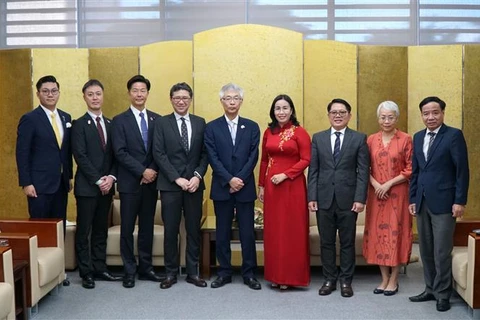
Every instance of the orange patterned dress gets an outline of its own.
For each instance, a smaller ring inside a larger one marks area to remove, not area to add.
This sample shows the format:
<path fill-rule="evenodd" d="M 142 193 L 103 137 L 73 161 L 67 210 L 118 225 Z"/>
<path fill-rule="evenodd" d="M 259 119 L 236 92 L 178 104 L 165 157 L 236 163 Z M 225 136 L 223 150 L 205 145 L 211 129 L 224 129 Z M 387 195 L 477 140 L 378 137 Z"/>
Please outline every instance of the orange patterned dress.
<path fill-rule="evenodd" d="M 308 237 L 309 227 L 309 217 L 307 199 L 306 179 L 304 173 L 310 162 L 311 152 L 311 142 L 310 137 L 303 127 L 286 124 L 280 131 L 272 134 L 269 128 L 264 132 L 259 180 L 259 186 L 264 187 L 264 276 L 265 280 L 278 284 L 294 286 L 309 286 L 310 278 L 309 241 Z M 276 186 L 270 180 L 272 175 L 284 173 L 289 177 Z"/>
<path fill-rule="evenodd" d="M 412 242 L 412 217 L 409 213 L 408 208 L 409 201 L 408 194 L 410 184 L 406 181 L 392 187 L 388 193 L 389 197 L 385 200 L 378 199 L 371 184 L 369 186 L 366 210 L 366 217 L 363 244 L 363 254 L 367 263 L 385 266 L 395 266 L 408 263 L 411 254 Z M 371 175 L 381 184 L 401 174 L 409 180 L 412 172 L 411 158 L 412 154 L 412 138 L 407 134 L 397 130 L 388 145 L 384 146 L 381 131 L 369 136 L 367 142 L 369 148 L 371 161 Z"/>

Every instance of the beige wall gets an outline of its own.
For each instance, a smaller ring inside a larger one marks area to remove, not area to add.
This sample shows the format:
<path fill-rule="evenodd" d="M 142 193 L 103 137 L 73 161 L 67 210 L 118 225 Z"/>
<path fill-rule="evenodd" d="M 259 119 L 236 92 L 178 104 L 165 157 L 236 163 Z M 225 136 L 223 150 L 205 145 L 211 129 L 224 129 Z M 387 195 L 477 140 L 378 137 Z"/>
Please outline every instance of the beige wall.
<path fill-rule="evenodd" d="M 418 108 L 419 101 L 427 95 L 438 95 L 447 102 L 446 123 L 464 130 L 472 164 L 480 152 L 479 134 L 476 128 L 478 114 L 476 110 L 479 98 L 480 45 L 470 45 L 403 47 L 361 46 L 332 41 L 312 40 L 303 41 L 301 34 L 283 29 L 256 25 L 239 25 L 210 30 L 195 35 L 193 41 L 177 41 L 157 43 L 135 48 L 75 49 L 38 49 L 0 50 L 1 94 L 4 103 L 1 108 L 3 123 L 1 166 L 3 177 L 0 181 L 0 196 L 4 209 L 0 211 L 0 217 L 27 217 L 26 202 L 18 184 L 15 160 L 16 126 L 21 115 L 37 105 L 34 85 L 40 76 L 54 73 L 61 85 L 61 98 L 58 106 L 76 118 L 86 111 L 80 88 L 88 78 L 97 78 L 105 84 L 105 114 L 111 117 L 128 108 L 126 82 L 132 76 L 141 72 L 152 81 L 152 88 L 147 106 L 152 110 L 164 114 L 172 112 L 168 97 L 170 87 L 175 83 L 184 81 L 192 85 L 195 93 L 193 112 L 209 121 L 224 114 L 217 94 L 221 86 L 233 81 L 245 89 L 245 99 L 240 114 L 258 122 L 262 132 L 269 121 L 268 112 L 272 100 L 277 94 L 284 93 L 291 95 L 295 103 L 298 118 L 310 134 L 329 128 L 325 105 L 332 99 L 339 96 L 350 102 L 353 108 L 353 115 L 349 126 L 369 134 L 378 130 L 375 111 L 379 101 L 390 100 L 397 102 L 401 109 L 400 128 L 412 134 L 423 128 Z M 480 217 L 480 199 L 475 198 L 480 169 L 471 164 L 471 188 L 467 217 Z M 75 201 L 71 196 L 68 215 L 71 220 L 75 218 Z M 208 214 L 214 214 L 210 205 Z"/>

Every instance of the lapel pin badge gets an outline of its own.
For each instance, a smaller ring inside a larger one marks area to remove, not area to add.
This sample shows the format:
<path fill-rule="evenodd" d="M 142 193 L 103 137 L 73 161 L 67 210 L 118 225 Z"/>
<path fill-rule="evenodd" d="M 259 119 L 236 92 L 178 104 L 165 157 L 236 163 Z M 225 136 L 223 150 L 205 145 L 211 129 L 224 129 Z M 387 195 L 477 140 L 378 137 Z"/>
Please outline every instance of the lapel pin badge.
<path fill-rule="evenodd" d="M 89 120 L 87 122 L 89 126 L 91 124 L 91 120 Z"/>
<path fill-rule="evenodd" d="M 244 129 L 245 127 L 245 125 L 241 125 L 241 129 Z"/>
<path fill-rule="evenodd" d="M 72 126 L 70 122 L 67 122 L 66 124 L 66 128 L 71 128 L 71 126 Z"/>

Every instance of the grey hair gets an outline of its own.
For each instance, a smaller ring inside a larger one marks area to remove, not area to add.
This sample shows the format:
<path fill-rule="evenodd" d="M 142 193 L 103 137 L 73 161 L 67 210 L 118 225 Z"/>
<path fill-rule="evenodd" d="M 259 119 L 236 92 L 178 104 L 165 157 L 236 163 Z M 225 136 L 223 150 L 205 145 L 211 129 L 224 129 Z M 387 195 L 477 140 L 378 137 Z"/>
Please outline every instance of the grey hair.
<path fill-rule="evenodd" d="M 381 103 L 380 103 L 377 109 L 377 119 L 380 115 L 380 111 L 382 108 L 388 111 L 394 111 L 397 118 L 399 117 L 400 113 L 398 105 L 395 102 L 391 101 L 385 101 Z"/>
<path fill-rule="evenodd" d="M 226 92 L 229 91 L 234 91 L 238 92 L 238 93 L 243 100 L 244 92 L 244 90 L 239 86 L 233 83 L 228 83 L 222 87 L 219 93 L 220 98 L 223 98 Z"/>

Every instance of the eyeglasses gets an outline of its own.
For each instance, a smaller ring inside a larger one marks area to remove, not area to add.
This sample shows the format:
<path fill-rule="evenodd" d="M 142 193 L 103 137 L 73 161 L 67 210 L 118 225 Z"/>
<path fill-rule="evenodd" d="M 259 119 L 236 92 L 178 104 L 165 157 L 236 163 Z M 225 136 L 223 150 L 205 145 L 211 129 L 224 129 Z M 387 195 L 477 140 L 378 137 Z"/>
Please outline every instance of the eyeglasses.
<path fill-rule="evenodd" d="M 338 111 L 330 111 L 327 113 L 331 116 L 336 117 L 336 116 L 345 117 L 348 113 L 348 111 L 342 110 Z"/>
<path fill-rule="evenodd" d="M 237 96 L 232 97 L 230 96 L 226 96 L 228 97 L 223 97 L 222 100 L 228 102 L 232 101 L 232 100 L 236 102 L 243 100 L 241 97 Z"/>
<path fill-rule="evenodd" d="M 393 122 L 398 118 L 394 117 L 380 117 L 379 120 L 381 122 L 386 122 L 388 120 L 389 122 Z"/>
<path fill-rule="evenodd" d="M 43 89 L 39 92 L 43 95 L 47 96 L 51 94 L 51 95 L 55 96 L 59 94 L 59 90 L 57 89 L 53 89 L 51 90 L 47 89 Z"/>
<path fill-rule="evenodd" d="M 191 97 L 180 97 L 176 96 L 178 97 L 172 97 L 171 99 L 175 102 L 181 102 L 179 101 L 187 102 L 191 100 Z"/>

